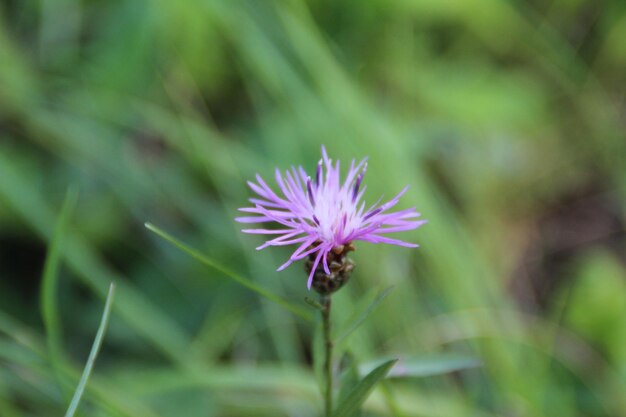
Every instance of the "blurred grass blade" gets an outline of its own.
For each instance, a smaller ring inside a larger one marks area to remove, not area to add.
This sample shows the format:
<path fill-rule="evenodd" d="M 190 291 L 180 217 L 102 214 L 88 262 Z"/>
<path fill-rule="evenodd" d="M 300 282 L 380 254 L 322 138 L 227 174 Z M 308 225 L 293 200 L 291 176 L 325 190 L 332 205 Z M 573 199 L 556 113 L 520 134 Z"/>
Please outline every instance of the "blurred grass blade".
<path fill-rule="evenodd" d="M 440 375 L 481 366 L 481 361 L 475 358 L 459 355 L 451 355 L 439 355 L 423 357 L 403 358 L 399 359 L 395 367 L 386 375 L 390 378 L 419 377 L 424 377 Z M 366 374 L 388 360 L 388 358 L 383 358 L 363 364 L 359 367 L 360 375 Z"/>
<path fill-rule="evenodd" d="M 189 362 L 192 358 L 179 354 L 188 348 L 190 342 L 187 332 L 176 321 L 138 289 L 111 268 L 88 235 L 84 233 L 71 233 L 67 232 L 65 239 L 64 261 L 68 268 L 74 272 L 73 276 L 81 281 L 96 294 L 104 300 L 108 294 L 109 283 L 116 282 L 116 308 L 120 318 L 130 325 L 135 333 L 145 339 L 175 363 Z M 44 195 L 38 192 L 38 187 L 33 184 L 28 170 L 22 169 L 18 158 L 11 157 L 10 153 L 0 151 L 0 211 L 6 207 L 13 212 L 40 237 L 46 241 L 51 241 L 53 234 L 53 228 L 57 214 L 51 207 Z"/>
<path fill-rule="evenodd" d="M 373 300 L 369 301 L 371 297 L 367 297 L 364 301 L 357 306 L 354 313 L 345 326 L 345 330 L 341 331 L 335 342 L 338 346 L 343 341 L 345 341 L 366 319 L 370 314 L 378 305 L 390 292 L 395 287 L 391 286 L 379 293 Z"/>
<path fill-rule="evenodd" d="M 63 355 L 62 338 L 62 334 L 59 317 L 57 297 L 58 273 L 62 251 L 63 242 L 70 219 L 74 211 L 78 195 L 75 189 L 70 188 L 67 192 L 61 211 L 57 220 L 54 233 L 50 243 L 44 265 L 41 289 L 40 306 L 46 334 L 46 338 L 49 360 L 55 372 L 60 387 L 64 386 L 61 376 L 63 365 L 66 361 Z"/>
<path fill-rule="evenodd" d="M 110 313 L 115 291 L 115 284 L 111 283 L 105 305 L 100 324 L 95 338 L 86 364 L 78 385 L 65 415 L 65 417 L 73 417 L 75 413 L 87 384 L 88 380 L 90 376 L 97 356 L 104 337 L 108 322 Z"/>
<path fill-rule="evenodd" d="M 240 284 L 262 296 L 278 304 L 305 320 L 311 321 L 312 317 L 310 313 L 302 308 L 297 306 L 269 291 L 259 286 L 247 279 L 237 274 L 226 267 L 203 255 L 194 249 L 181 242 L 166 232 L 163 231 L 150 223 L 145 223 L 146 228 L 180 249 L 201 263 L 220 272 Z"/>
<path fill-rule="evenodd" d="M 360 379 L 357 364 L 355 359 L 351 352 L 347 350 L 344 354 L 340 362 L 341 373 L 340 376 L 340 387 L 338 400 L 339 404 L 346 400 L 351 392 L 358 384 Z M 360 414 L 355 412 L 349 415 L 349 417 L 354 417 Z"/>
<path fill-rule="evenodd" d="M 379 382 L 384 378 L 396 362 L 394 358 L 384 363 L 373 370 L 362 380 L 354 388 L 340 404 L 332 417 L 349 417 L 359 410 L 362 405 L 376 385 Z"/>
<path fill-rule="evenodd" d="M 380 389 L 381 393 L 390 412 L 392 416 L 397 417 L 407 417 L 406 413 L 402 410 L 391 389 L 389 381 L 383 380 L 380 385 Z"/>

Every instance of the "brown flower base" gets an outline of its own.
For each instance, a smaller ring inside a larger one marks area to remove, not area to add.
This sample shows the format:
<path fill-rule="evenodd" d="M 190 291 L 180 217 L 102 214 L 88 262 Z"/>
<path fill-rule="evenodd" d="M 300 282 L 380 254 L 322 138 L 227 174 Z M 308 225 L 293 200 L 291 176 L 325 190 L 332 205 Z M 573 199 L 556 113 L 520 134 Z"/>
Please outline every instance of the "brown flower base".
<path fill-rule="evenodd" d="M 351 243 L 339 246 L 328 253 L 327 261 L 331 273 L 329 275 L 325 272 L 324 267 L 320 261 L 314 274 L 312 282 L 312 288 L 320 294 L 325 295 L 332 294 L 338 290 L 348 281 L 355 266 L 354 262 L 346 256 L 348 252 L 356 250 Z M 309 275 L 315 259 L 315 254 L 311 254 L 305 264 L 305 269 Z"/>

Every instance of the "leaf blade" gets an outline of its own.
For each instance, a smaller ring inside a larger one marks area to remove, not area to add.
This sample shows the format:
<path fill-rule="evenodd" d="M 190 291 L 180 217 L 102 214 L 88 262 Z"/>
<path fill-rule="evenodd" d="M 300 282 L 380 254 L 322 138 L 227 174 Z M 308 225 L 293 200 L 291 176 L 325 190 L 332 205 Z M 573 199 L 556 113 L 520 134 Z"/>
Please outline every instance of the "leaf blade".
<path fill-rule="evenodd" d="M 349 336 L 360 327 L 367 318 L 378 305 L 384 300 L 394 287 L 390 286 L 382 291 L 369 303 L 357 314 L 355 313 L 352 318 L 347 321 L 351 324 L 344 326 L 346 329 L 342 331 L 340 335 L 336 339 L 336 344 L 338 345 L 346 341 Z"/>
<path fill-rule="evenodd" d="M 396 359 L 392 359 L 380 365 L 369 373 L 366 377 L 362 379 L 346 398 L 332 415 L 332 417 L 348 417 L 357 411 L 367 398 L 377 383 L 381 381 L 387 374 L 396 362 Z"/>
<path fill-rule="evenodd" d="M 150 223 L 145 223 L 146 228 L 206 266 L 216 270 L 243 286 L 263 297 L 280 305 L 306 321 L 311 321 L 312 317 L 309 312 L 293 304 L 281 297 L 276 295 L 234 272 L 228 268 L 203 255 L 199 252 L 178 240 L 168 233 L 162 230 Z"/>
<path fill-rule="evenodd" d="M 412 377 L 417 378 L 435 376 L 463 370 L 478 367 L 482 364 L 480 360 L 472 357 L 452 354 L 445 354 L 441 355 L 433 355 L 425 357 L 411 357 L 398 359 L 397 365 L 388 373 L 387 378 L 401 378 Z M 359 370 L 360 374 L 366 374 L 377 367 L 381 363 L 385 363 L 389 358 L 383 358 L 360 365 Z"/>
<path fill-rule="evenodd" d="M 346 399 L 353 389 L 358 385 L 360 378 L 357 364 L 355 359 L 351 352 L 347 351 L 344 354 L 340 362 L 340 366 L 342 370 L 339 380 L 340 384 L 338 402 L 341 403 L 346 400 Z M 356 412 L 352 412 L 349 417 L 354 417 L 360 415 Z"/>
<path fill-rule="evenodd" d="M 62 369 L 66 361 L 63 351 L 62 340 L 62 333 L 59 316 L 57 298 L 58 276 L 63 249 L 63 245 L 69 224 L 77 202 L 78 192 L 70 187 L 67 192 L 60 212 L 58 216 L 45 260 L 43 269 L 40 296 L 40 307 L 46 335 L 47 350 L 49 359 L 56 376 L 59 386 L 63 387 Z"/>
<path fill-rule="evenodd" d="M 75 413 L 83 394 L 90 376 L 107 328 L 110 313 L 115 291 L 115 284 L 111 282 L 100 324 L 97 332 L 88 358 L 84 369 L 67 411 L 64 417 L 73 417 Z"/>

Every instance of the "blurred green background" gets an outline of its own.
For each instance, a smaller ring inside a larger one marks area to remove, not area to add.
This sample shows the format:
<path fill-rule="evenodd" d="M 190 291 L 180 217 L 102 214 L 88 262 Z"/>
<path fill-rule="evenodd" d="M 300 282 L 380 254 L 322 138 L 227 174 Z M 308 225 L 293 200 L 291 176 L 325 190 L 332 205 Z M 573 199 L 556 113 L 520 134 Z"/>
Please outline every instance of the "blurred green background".
<path fill-rule="evenodd" d="M 482 367 L 445 376 L 392 380 L 366 402 L 366 416 L 626 416 L 626 137 L 626 3 L 621 0 L 372 0 L 368 1 L 234 0 L 3 0 L 0 4 L 0 417 L 50 416 L 64 413 L 93 340 L 110 281 L 118 284 L 110 325 L 80 412 L 86 416 L 316 416 L 322 404 L 311 370 L 311 325 L 196 261 L 143 228 L 144 221 L 152 222 L 263 287 L 306 308 L 306 277 L 300 264 L 275 273 L 290 253 L 288 247 L 255 252 L 262 239 L 242 234 L 233 219 L 251 194 L 244 183 L 258 172 L 270 181 L 275 166 L 301 165 L 312 171 L 325 143 L 332 158 L 369 158 L 367 202 L 395 194 L 406 184 L 412 186 L 399 207 L 418 207 L 430 224 L 399 237 L 422 245 L 418 250 L 361 244 L 353 257 L 358 266 L 350 285 L 336 295 L 334 318 L 341 323 L 371 288 L 396 287 L 351 340 L 355 356 L 360 362 L 387 355 L 429 355 L 446 352 L 480 358 Z M 61 367 L 50 357 L 39 299 L 44 260 L 67 189 L 72 186 L 80 193 L 63 246 L 57 293 L 64 360 Z"/>

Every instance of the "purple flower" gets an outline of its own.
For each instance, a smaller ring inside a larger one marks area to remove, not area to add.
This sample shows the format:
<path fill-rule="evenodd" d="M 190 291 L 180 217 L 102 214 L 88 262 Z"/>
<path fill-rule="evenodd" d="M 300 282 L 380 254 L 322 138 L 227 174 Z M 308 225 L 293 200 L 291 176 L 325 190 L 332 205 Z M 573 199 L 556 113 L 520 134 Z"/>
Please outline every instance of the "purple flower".
<path fill-rule="evenodd" d="M 308 288 L 310 289 L 315 271 L 321 262 L 326 274 L 331 274 L 327 259 L 330 251 L 337 247 L 359 240 L 375 243 L 385 243 L 408 247 L 417 247 L 418 245 L 387 237 L 381 234 L 411 230 L 425 224 L 426 220 L 414 220 L 421 215 L 413 208 L 392 212 L 388 211 L 398 203 L 400 197 L 407 191 L 408 186 L 392 199 L 384 204 L 379 204 L 382 198 L 368 208 L 362 199 L 366 186 L 361 186 L 367 167 L 367 158 L 356 164 L 352 161 L 345 181 L 340 181 L 340 161 L 333 164 L 322 145 L 322 158 L 318 164 L 314 179 L 307 175 L 302 167 L 292 168 L 283 175 L 277 167 L 275 174 L 275 178 L 282 195 L 275 193 L 257 173 L 256 177 L 257 183 L 249 181 L 248 185 L 259 197 L 248 200 L 255 206 L 250 208 L 241 208 L 240 211 L 254 214 L 254 217 L 238 217 L 237 221 L 243 223 L 259 223 L 274 222 L 281 226 L 276 229 L 243 229 L 244 233 L 271 235 L 278 235 L 257 248 L 258 250 L 271 246 L 299 245 L 288 261 L 279 267 L 278 271 L 283 270 L 293 262 L 309 256 L 314 259 L 308 281 Z"/>

